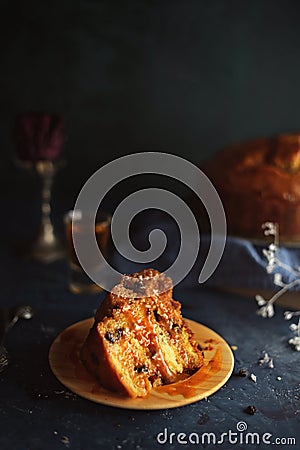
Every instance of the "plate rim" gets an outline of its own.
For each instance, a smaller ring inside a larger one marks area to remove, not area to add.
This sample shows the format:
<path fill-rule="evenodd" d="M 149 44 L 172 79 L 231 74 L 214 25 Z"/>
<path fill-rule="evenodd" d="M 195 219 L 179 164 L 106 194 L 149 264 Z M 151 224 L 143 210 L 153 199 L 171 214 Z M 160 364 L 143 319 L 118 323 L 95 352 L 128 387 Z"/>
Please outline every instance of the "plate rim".
<path fill-rule="evenodd" d="M 63 376 L 56 366 L 57 356 L 57 345 L 61 351 L 61 338 L 73 328 L 86 327 L 87 334 L 94 321 L 94 316 L 78 321 L 68 326 L 57 335 L 50 346 L 48 357 L 49 364 L 52 372 L 60 383 L 74 393 L 82 398 L 102 405 L 124 409 L 141 410 L 159 410 L 179 407 L 194 403 L 208 397 L 218 391 L 228 380 L 233 372 L 234 364 L 234 355 L 227 341 L 219 334 L 209 327 L 189 318 L 183 317 L 184 320 L 188 325 L 194 334 L 200 329 L 205 333 L 217 339 L 222 348 L 226 350 L 226 355 L 229 360 L 229 365 L 225 372 L 225 375 L 208 390 L 203 393 L 189 397 L 175 398 L 169 394 L 166 398 L 160 394 L 160 388 L 154 388 L 147 397 L 139 398 L 135 398 L 125 397 L 115 392 L 106 389 L 100 386 L 95 378 L 94 385 L 98 385 L 101 389 L 102 393 L 89 395 L 81 393 L 79 388 L 74 390 L 74 379 L 76 378 L 73 373 L 70 377 L 71 382 Z M 148 402 L 155 397 L 157 398 L 157 405 Z M 83 369 L 86 370 L 83 365 L 78 358 L 78 361 Z M 66 362 L 65 369 L 71 370 Z M 177 386 L 180 382 L 171 384 Z M 191 378 L 200 371 L 201 367 Z"/>

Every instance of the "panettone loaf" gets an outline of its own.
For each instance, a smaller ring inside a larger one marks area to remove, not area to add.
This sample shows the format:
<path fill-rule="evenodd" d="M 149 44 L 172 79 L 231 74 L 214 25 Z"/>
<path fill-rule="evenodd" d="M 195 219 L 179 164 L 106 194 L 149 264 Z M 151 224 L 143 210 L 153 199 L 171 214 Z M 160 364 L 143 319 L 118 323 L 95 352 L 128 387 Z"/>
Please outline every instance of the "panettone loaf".
<path fill-rule="evenodd" d="M 216 188 L 224 205 L 228 226 L 229 234 L 258 239 L 263 238 L 262 223 L 267 222 L 278 223 L 281 242 L 300 242 L 300 134 L 287 134 L 271 138 L 259 139 L 230 147 L 220 152 L 209 161 L 201 166 Z"/>
<path fill-rule="evenodd" d="M 203 353 L 183 319 L 181 314 L 180 303 L 172 299 L 172 284 L 170 278 L 152 269 L 148 269 L 132 275 L 125 275 L 120 283 L 108 294 L 96 314 L 95 321 L 83 346 L 81 353 L 81 358 L 88 371 L 95 375 L 101 384 L 107 388 L 132 397 L 145 397 L 154 386 L 174 382 L 180 377 L 187 377 L 201 367 L 203 363 Z"/>

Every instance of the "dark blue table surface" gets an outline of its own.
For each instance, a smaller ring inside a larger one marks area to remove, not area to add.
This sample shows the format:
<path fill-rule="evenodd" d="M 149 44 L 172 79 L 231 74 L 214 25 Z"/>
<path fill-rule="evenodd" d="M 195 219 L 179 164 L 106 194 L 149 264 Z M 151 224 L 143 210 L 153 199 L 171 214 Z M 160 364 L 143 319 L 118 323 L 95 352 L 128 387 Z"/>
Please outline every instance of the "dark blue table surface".
<path fill-rule="evenodd" d="M 35 316 L 29 321 L 20 321 L 7 335 L 6 346 L 11 356 L 11 364 L 0 377 L 0 449 L 37 449 L 49 450 L 65 448 L 80 449 L 140 449 L 198 447 L 193 444 L 181 444 L 177 439 L 185 440 L 181 432 L 193 441 L 196 433 L 200 440 L 199 448 L 206 447 L 209 437 L 203 433 L 213 433 L 218 441 L 223 433 L 235 433 L 239 422 L 245 422 L 248 433 L 258 433 L 261 444 L 264 433 L 272 443 L 277 438 L 296 438 L 299 445 L 300 354 L 292 349 L 287 342 L 291 333 L 283 316 L 283 310 L 278 307 L 274 319 L 263 319 L 256 315 L 256 304 L 254 300 L 204 288 L 184 289 L 175 288 L 174 297 L 182 302 L 184 316 L 205 324 L 223 336 L 229 344 L 236 347 L 234 373 L 224 387 L 209 398 L 190 405 L 175 409 L 152 411 L 123 410 L 93 403 L 77 396 L 60 384 L 51 372 L 48 362 L 48 352 L 53 339 L 68 325 L 93 315 L 104 295 L 74 295 L 67 291 L 67 264 L 63 261 L 44 266 L 37 263 L 21 261 L 8 252 L 9 246 L 3 242 L 2 253 L 6 255 L 6 262 L 1 269 L 1 305 L 31 304 L 35 310 Z M 231 444 L 225 436 L 223 444 L 208 445 L 208 447 L 241 448 L 255 448 L 255 445 L 242 443 L 246 433 L 238 432 L 239 443 L 234 443 L 235 435 L 231 434 Z M 265 352 L 274 358 L 274 369 L 258 365 L 258 361 Z M 235 375 L 241 367 L 257 375 L 257 382 Z M 254 415 L 249 415 L 243 410 L 249 405 L 255 405 L 259 411 Z M 162 431 L 161 441 L 168 440 L 165 444 L 159 443 L 156 438 Z"/>
<path fill-rule="evenodd" d="M 20 259 L 14 251 L 16 244 L 34 233 L 37 217 L 33 213 L 36 207 L 29 195 L 17 191 L 8 195 L 7 191 L 1 200 L 2 210 L 6 212 L 5 220 L 0 221 L 0 278 L 1 286 L 0 307 L 29 304 L 35 309 L 35 316 L 29 321 L 21 321 L 8 333 L 5 343 L 11 357 L 11 364 L 0 376 L 0 450 L 52 450 L 65 448 L 86 450 L 103 449 L 151 449 L 160 448 L 175 449 L 184 447 L 199 448 L 253 448 L 257 446 L 243 443 L 246 432 L 257 434 L 263 449 L 262 439 L 265 433 L 271 433 L 265 437 L 274 443 L 276 438 L 282 438 L 285 443 L 289 437 L 297 439 L 296 449 L 300 445 L 299 420 L 300 398 L 300 353 L 293 350 L 287 342 L 292 333 L 289 329 L 289 322 L 284 320 L 282 308 L 276 306 L 276 315 L 271 319 L 264 319 L 256 315 L 257 306 L 254 299 L 212 290 L 202 286 L 192 289 L 176 287 L 173 297 L 181 301 L 184 316 L 204 324 L 223 336 L 229 345 L 236 346 L 234 373 L 225 385 L 217 392 L 205 400 L 176 409 L 149 411 L 126 410 L 100 405 L 81 398 L 62 386 L 52 373 L 48 361 L 49 348 L 55 337 L 69 325 L 92 316 L 105 295 L 76 295 L 69 292 L 67 287 L 68 273 L 67 263 L 63 261 L 45 265 Z M 60 216 L 69 207 L 68 200 L 55 205 L 55 219 L 60 225 L 59 230 L 62 234 Z M 258 365 L 258 361 L 266 351 L 274 360 L 274 369 Z M 258 376 L 256 384 L 247 377 L 236 376 L 241 367 Z M 193 440 L 198 435 L 201 444 L 182 444 L 178 441 L 186 439 L 178 433 L 184 433 Z M 249 405 L 255 405 L 259 412 L 249 416 L 244 410 Z M 236 435 L 238 422 L 244 422 L 248 429 Z M 157 442 L 158 433 L 166 433 L 166 444 Z M 223 443 L 212 445 L 213 439 L 221 440 L 222 433 L 227 433 Z M 20 216 L 27 219 L 20 222 Z M 233 442 L 238 436 L 238 444 Z M 204 433 L 214 433 L 209 436 Z"/>

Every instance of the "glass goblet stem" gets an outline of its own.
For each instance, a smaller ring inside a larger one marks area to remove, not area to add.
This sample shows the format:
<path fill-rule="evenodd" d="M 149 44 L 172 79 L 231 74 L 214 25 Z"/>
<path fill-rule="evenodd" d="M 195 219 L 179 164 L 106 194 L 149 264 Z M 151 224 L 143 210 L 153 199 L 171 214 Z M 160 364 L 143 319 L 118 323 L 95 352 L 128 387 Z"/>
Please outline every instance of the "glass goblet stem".
<path fill-rule="evenodd" d="M 50 161 L 39 161 L 36 165 L 37 172 L 41 178 L 42 182 L 42 199 L 41 214 L 42 212 L 39 240 L 44 241 L 46 245 L 54 242 L 55 238 L 54 229 L 51 218 L 51 198 L 53 181 L 55 170 L 53 163 Z"/>
<path fill-rule="evenodd" d="M 41 262 L 48 263 L 64 257 L 65 255 L 65 249 L 60 240 L 56 235 L 51 217 L 51 202 L 52 188 L 54 177 L 59 166 L 57 163 L 56 165 L 51 161 L 37 161 L 34 166 L 37 173 L 41 179 L 42 184 L 41 197 L 41 220 L 39 232 L 30 253 L 32 258 Z"/>

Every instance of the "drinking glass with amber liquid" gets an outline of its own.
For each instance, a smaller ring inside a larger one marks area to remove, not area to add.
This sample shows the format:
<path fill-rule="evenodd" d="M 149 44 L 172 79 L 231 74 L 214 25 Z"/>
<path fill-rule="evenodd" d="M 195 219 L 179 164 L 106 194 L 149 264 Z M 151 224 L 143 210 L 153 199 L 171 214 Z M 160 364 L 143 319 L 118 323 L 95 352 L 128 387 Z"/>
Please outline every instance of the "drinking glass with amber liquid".
<path fill-rule="evenodd" d="M 87 232 L 87 225 L 83 222 L 81 212 L 77 210 L 78 211 L 70 211 L 65 215 L 64 220 L 68 254 L 69 273 L 69 287 L 70 291 L 77 294 L 92 293 L 98 292 L 103 289 L 91 279 L 83 269 L 78 258 L 74 247 L 73 236 L 74 234 L 78 234 L 84 241 L 84 237 Z M 109 213 L 99 210 L 96 215 L 95 226 L 95 236 L 100 251 L 105 259 L 109 258 L 110 236 L 110 231 L 111 217 Z M 89 261 L 89 264 L 91 272 L 100 273 L 103 268 L 99 259 Z"/>

